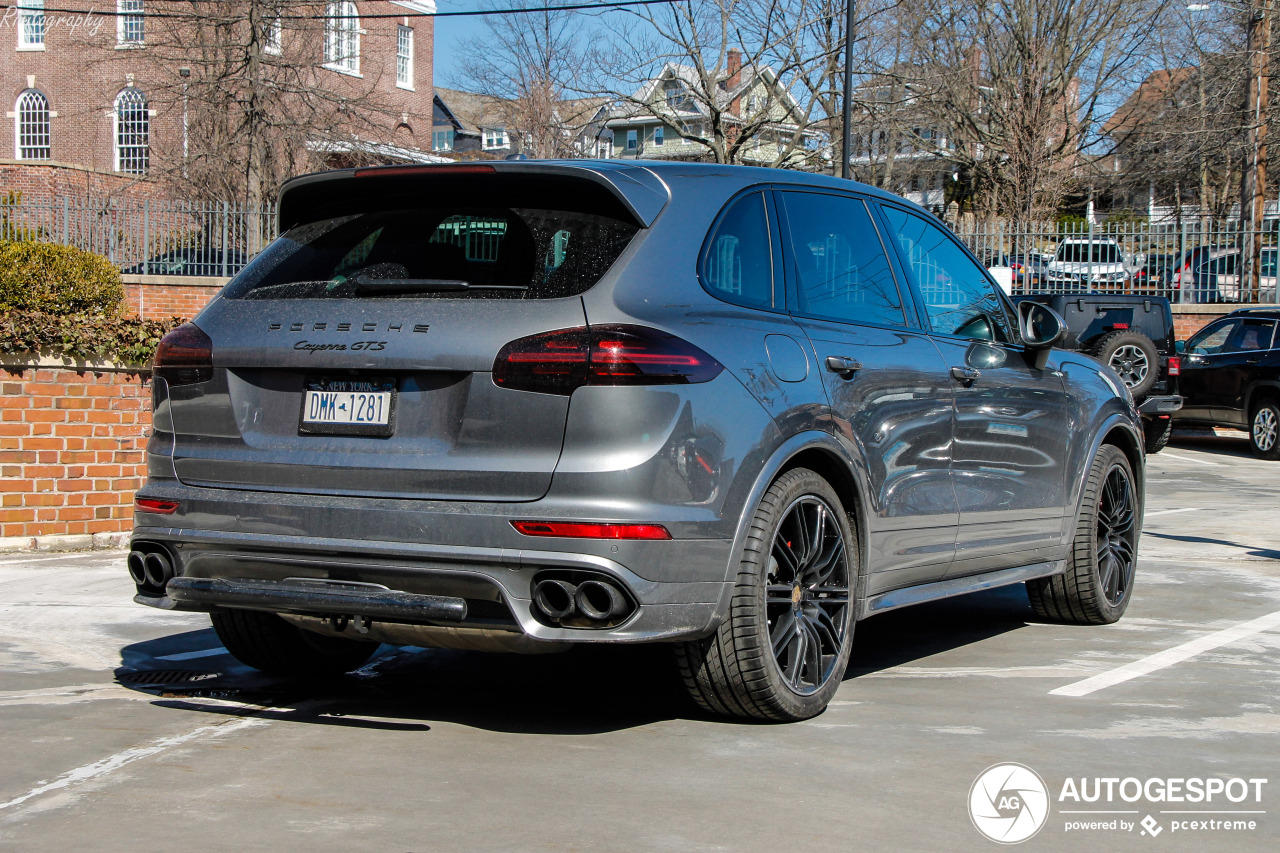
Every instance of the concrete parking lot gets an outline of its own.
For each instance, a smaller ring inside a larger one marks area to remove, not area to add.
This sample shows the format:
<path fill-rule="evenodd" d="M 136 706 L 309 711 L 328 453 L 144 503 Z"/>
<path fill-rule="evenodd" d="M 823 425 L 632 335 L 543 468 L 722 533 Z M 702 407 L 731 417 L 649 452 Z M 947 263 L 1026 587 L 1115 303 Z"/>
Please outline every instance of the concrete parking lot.
<path fill-rule="evenodd" d="M 994 850 L 977 825 L 1020 834 L 1020 821 L 1044 823 L 1025 850 L 1276 850 L 1280 835 L 1280 463 L 1255 461 L 1239 439 L 1177 439 L 1150 462 L 1147 515 L 1134 602 L 1122 622 L 1101 629 L 1035 623 L 1020 586 L 878 616 L 859 625 L 850 674 L 827 713 L 793 725 L 751 725 L 706 718 L 686 703 L 663 648 L 597 649 L 531 659 L 387 647 L 363 670 L 336 683 L 297 686 L 256 674 L 226 656 L 202 615 L 163 614 L 134 604 L 121 552 L 0 555 L 0 850 L 65 850 L 554 851 Z M 1001 763 L 1024 764 L 1045 783 L 1042 803 L 1030 789 L 988 791 L 991 814 L 971 819 L 971 794 L 982 771 Z"/>

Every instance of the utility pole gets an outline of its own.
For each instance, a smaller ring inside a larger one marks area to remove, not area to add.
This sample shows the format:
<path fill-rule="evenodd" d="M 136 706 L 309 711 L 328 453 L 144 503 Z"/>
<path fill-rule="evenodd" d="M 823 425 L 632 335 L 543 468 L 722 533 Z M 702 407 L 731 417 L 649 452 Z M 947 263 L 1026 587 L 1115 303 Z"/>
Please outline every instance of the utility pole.
<path fill-rule="evenodd" d="M 852 107 L 852 76 L 854 29 L 856 5 L 855 0 L 846 0 L 845 50 L 843 100 L 843 118 L 841 168 L 840 174 L 843 179 L 850 179 Z"/>
<path fill-rule="evenodd" d="M 1253 294 L 1258 294 L 1260 285 L 1261 255 L 1266 193 L 1267 127 L 1266 119 L 1268 95 L 1267 65 L 1270 46 L 1270 5 L 1268 0 L 1251 0 L 1248 30 L 1248 47 L 1249 59 L 1245 106 L 1253 115 L 1248 127 L 1246 152 L 1241 179 L 1241 228 L 1244 233 L 1243 258 L 1249 271 L 1249 286 Z"/>

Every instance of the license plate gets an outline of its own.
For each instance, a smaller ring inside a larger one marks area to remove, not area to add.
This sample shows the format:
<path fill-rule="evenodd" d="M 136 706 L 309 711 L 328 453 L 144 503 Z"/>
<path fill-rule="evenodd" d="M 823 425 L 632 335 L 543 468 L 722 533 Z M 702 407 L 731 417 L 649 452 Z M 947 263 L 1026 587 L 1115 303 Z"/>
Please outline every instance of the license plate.
<path fill-rule="evenodd" d="M 382 378 L 316 378 L 305 381 L 299 431 L 305 433 L 339 435 L 389 436 L 393 434 L 396 388 L 394 379 Z"/>

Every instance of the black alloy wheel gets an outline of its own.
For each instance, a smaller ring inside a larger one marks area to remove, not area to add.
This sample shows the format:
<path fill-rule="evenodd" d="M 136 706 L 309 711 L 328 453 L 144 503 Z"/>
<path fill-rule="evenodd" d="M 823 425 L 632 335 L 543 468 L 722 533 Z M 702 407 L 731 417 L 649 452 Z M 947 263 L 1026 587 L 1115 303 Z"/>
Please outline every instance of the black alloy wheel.
<path fill-rule="evenodd" d="M 1132 478 L 1127 469 L 1115 464 L 1108 472 L 1102 490 L 1096 520 L 1097 563 L 1100 576 L 1102 593 L 1111 606 L 1116 607 L 1127 597 L 1136 569 L 1136 517 Z"/>
<path fill-rule="evenodd" d="M 766 579 L 766 617 L 774 660 L 785 682 L 797 695 L 811 695 L 828 682 L 844 644 L 848 621 L 844 614 L 851 603 L 848 565 L 843 537 L 834 519 L 832 508 L 818 496 L 806 495 L 793 502 L 775 531 L 770 548 L 769 567 Z"/>
<path fill-rule="evenodd" d="M 740 556 L 737 578 L 727 615 L 715 633 L 705 639 L 676 645 L 676 659 L 684 683 L 699 707 L 716 714 L 773 721 L 791 721 L 811 718 L 824 710 L 841 684 L 851 651 L 861 574 L 858 541 L 852 520 L 832 486 L 813 470 L 798 468 L 782 474 L 763 495 L 750 521 L 750 528 Z"/>
<path fill-rule="evenodd" d="M 1131 601 L 1135 582 L 1142 502 L 1133 469 L 1126 454 L 1115 445 L 1102 445 L 1093 461 L 1086 480 L 1072 545 L 1063 573 L 1030 581 L 1025 585 L 1032 608 L 1041 619 L 1078 624 L 1109 624 L 1119 619 Z"/>

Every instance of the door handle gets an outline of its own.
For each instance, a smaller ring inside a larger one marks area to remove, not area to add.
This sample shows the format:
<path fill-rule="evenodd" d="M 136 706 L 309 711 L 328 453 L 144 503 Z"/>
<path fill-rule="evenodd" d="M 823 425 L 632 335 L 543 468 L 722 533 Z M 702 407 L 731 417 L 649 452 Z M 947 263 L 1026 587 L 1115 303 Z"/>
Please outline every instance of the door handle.
<path fill-rule="evenodd" d="M 1246 364 L 1251 365 L 1255 365 L 1261 363 L 1261 358 L 1252 359 L 1246 360 Z"/>
<path fill-rule="evenodd" d="M 828 356 L 825 361 L 827 369 L 838 374 L 843 378 L 847 379 L 852 377 L 853 373 L 861 369 L 862 367 L 861 363 L 855 359 L 846 357 L 836 356 Z"/>
<path fill-rule="evenodd" d="M 950 368 L 950 375 L 956 381 L 966 386 L 971 385 L 979 379 L 981 374 L 977 369 L 967 367 L 954 366 Z"/>

